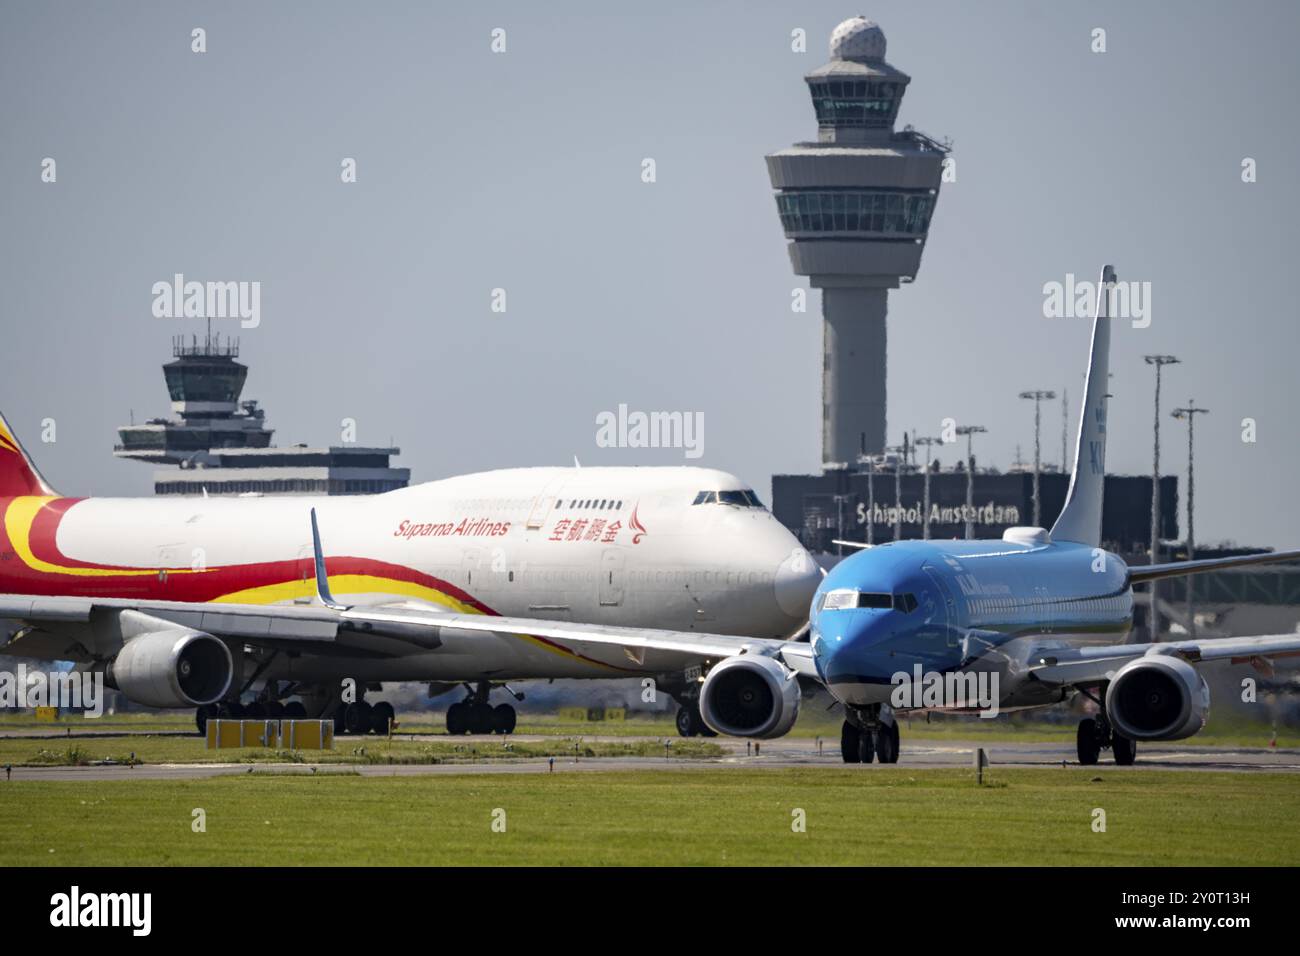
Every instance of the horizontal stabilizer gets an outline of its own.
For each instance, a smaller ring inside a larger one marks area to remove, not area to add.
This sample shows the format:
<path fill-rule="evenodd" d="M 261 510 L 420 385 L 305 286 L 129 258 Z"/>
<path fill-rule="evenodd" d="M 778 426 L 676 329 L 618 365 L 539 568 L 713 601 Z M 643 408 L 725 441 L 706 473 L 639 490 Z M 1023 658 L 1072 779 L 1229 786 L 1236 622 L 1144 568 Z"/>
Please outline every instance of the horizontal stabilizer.
<path fill-rule="evenodd" d="M 869 543 L 849 540 L 833 539 L 831 544 L 858 549 L 869 549 L 875 546 Z"/>
<path fill-rule="evenodd" d="M 1129 568 L 1129 581 L 1130 585 L 1163 578 L 1180 576 L 1236 567 L 1277 563 L 1300 560 L 1300 550 L 1292 550 L 1221 558 L 1213 558 L 1133 567 Z"/>

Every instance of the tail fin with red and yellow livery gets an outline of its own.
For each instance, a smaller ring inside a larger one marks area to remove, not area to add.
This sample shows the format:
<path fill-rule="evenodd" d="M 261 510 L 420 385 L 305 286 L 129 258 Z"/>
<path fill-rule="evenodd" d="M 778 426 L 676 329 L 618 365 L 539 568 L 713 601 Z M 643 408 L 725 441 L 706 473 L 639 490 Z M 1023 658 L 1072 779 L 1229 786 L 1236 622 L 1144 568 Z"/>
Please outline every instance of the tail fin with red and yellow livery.
<path fill-rule="evenodd" d="M 40 474 L 2 414 L 0 414 L 0 498 L 30 495 L 47 496 L 57 496 L 57 494 Z"/>

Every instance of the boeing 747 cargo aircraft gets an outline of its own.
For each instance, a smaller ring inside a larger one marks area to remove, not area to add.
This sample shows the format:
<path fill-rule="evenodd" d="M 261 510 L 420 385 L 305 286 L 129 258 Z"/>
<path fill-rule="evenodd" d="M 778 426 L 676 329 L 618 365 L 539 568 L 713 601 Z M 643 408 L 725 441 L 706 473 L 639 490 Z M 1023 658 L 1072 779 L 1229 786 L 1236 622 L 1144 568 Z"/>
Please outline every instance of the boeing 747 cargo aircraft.
<path fill-rule="evenodd" d="M 677 726 L 684 735 L 711 732 L 699 719 L 697 670 L 704 654 L 662 659 L 654 653 L 592 648 L 511 626 L 493 634 L 447 628 L 449 621 L 474 617 L 677 630 L 686 649 L 699 633 L 783 640 L 806 628 L 808 605 L 821 573 L 797 541 L 737 478 L 719 471 L 685 467 L 529 468 L 461 476 L 367 497 L 279 498 L 72 498 L 59 496 L 43 479 L 7 424 L 0 418 L 0 592 L 7 592 L 0 615 L 29 623 L 2 652 L 103 669 L 110 684 L 135 701 L 158 707 L 196 707 L 200 727 L 210 715 L 330 714 L 350 733 L 385 727 L 393 708 L 364 697 L 388 681 L 426 681 L 435 692 L 467 684 L 469 695 L 447 712 L 451 732 L 509 732 L 516 719 L 510 703 L 489 706 L 489 692 L 511 680 L 648 675 L 681 703 Z M 312 603 L 317 596 L 309 515 L 314 511 L 327 534 L 329 583 L 347 613 Z M 340 686 L 349 677 L 361 691 L 354 702 L 340 701 Z"/>

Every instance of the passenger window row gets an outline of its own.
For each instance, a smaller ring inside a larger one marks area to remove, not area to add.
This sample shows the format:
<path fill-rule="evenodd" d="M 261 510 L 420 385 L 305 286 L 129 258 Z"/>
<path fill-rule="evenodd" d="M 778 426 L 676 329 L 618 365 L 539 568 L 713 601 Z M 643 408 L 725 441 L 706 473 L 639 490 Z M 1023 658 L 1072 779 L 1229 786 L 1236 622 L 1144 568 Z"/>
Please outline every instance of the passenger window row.
<path fill-rule="evenodd" d="M 568 502 L 568 508 L 573 509 L 616 510 L 621 510 L 623 506 L 623 501 L 614 499 L 596 499 L 573 499 Z M 563 500 L 557 502 L 557 507 L 564 507 Z"/>

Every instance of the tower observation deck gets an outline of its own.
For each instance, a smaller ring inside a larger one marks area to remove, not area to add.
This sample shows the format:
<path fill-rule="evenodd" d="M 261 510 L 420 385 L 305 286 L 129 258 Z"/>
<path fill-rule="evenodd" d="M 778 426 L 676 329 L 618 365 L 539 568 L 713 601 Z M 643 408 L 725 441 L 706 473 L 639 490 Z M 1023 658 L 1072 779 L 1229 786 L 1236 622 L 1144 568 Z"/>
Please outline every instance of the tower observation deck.
<path fill-rule="evenodd" d="M 392 467 L 389 459 L 401 451 L 395 447 L 365 447 L 350 443 L 326 447 L 271 446 L 272 432 L 257 401 L 240 399 L 249 368 L 238 361 L 239 343 L 208 335 L 203 339 L 173 338 L 173 360 L 162 366 L 175 418 L 153 418 L 140 425 L 133 422 L 118 429 L 120 443 L 113 448 L 115 457 L 169 466 L 154 472 L 155 495 L 236 495 L 373 494 L 408 486 L 410 469 Z"/>
<path fill-rule="evenodd" d="M 238 449 L 268 448 L 273 433 L 256 401 L 239 401 L 248 371 L 248 367 L 238 362 L 239 347 L 236 341 L 223 342 L 210 334 L 205 339 L 173 337 L 173 361 L 162 366 L 175 419 L 152 419 L 141 425 L 133 424 L 119 428 L 120 444 L 114 449 L 117 457 L 167 464 L 182 464 L 213 448 Z"/>
<path fill-rule="evenodd" d="M 910 77 L 885 62 L 886 39 L 878 25 L 859 16 L 841 23 L 830 36 L 831 61 L 806 75 L 818 123 L 818 138 L 768 155 L 766 161 L 793 269 L 821 291 L 824 332 L 823 399 L 823 460 L 826 465 L 852 465 L 863 455 L 879 455 L 886 446 L 886 322 L 888 290 L 915 279 L 938 196 L 947 147 L 908 127 L 895 132 L 895 121 Z"/>

